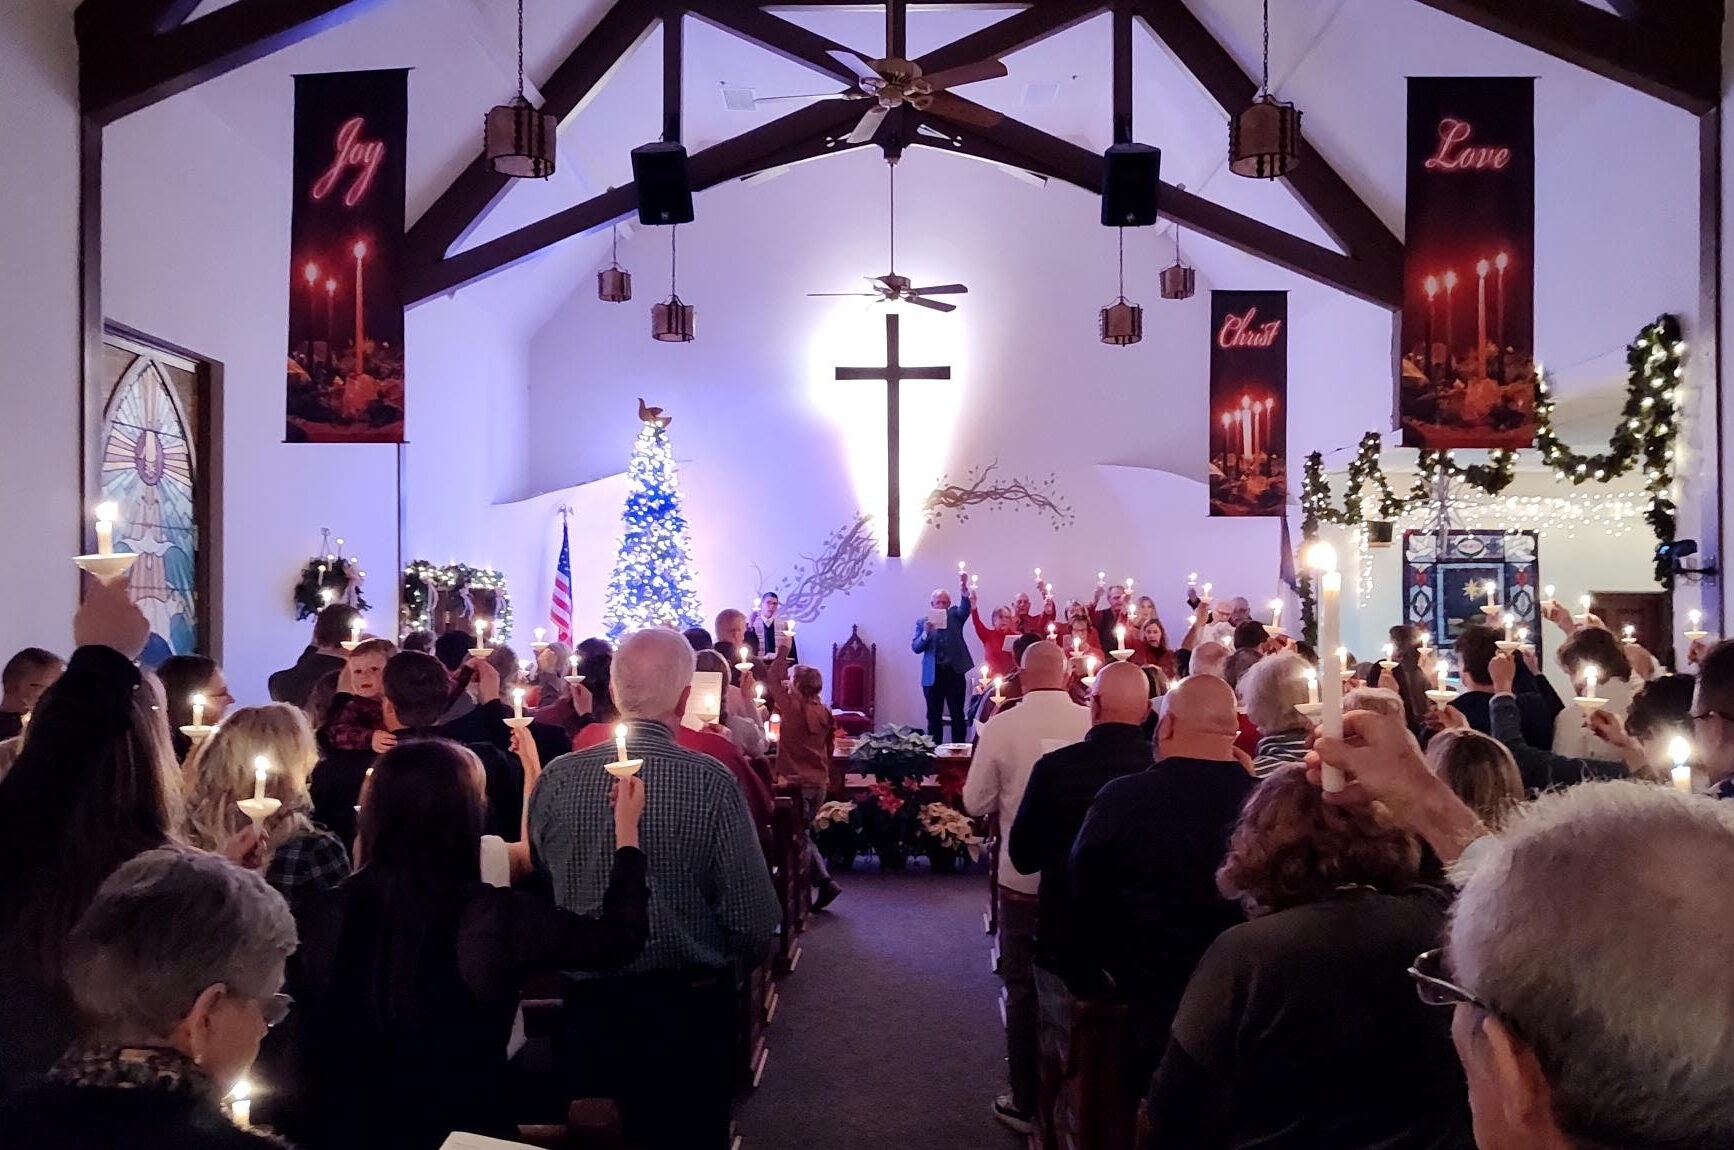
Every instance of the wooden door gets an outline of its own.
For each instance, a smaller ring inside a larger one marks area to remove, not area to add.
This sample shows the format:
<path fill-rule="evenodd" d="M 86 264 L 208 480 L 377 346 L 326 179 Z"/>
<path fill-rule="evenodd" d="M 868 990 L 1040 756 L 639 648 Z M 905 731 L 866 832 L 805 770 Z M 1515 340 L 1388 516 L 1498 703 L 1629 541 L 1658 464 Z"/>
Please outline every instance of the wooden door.
<path fill-rule="evenodd" d="M 1674 642 L 1672 615 L 1672 595 L 1664 590 L 1639 592 L 1592 592 L 1592 609 L 1615 634 L 1623 636 L 1628 625 L 1632 627 L 1634 640 L 1664 662 L 1669 662 Z"/>

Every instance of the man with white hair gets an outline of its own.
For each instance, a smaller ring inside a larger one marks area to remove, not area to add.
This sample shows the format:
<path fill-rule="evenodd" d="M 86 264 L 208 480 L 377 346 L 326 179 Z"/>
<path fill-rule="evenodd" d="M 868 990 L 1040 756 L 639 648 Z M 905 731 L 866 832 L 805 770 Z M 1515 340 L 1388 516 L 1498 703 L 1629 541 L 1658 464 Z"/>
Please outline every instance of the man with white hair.
<path fill-rule="evenodd" d="M 657 1150 L 712 1150 L 726 1145 L 734 1077 L 735 973 L 766 958 L 781 916 L 778 901 L 740 785 L 723 763 L 678 745 L 675 736 L 688 702 L 696 654 L 680 633 L 655 628 L 627 635 L 612 662 L 611 691 L 625 734 L 625 756 L 638 761 L 649 799 L 642 825 L 651 886 L 649 942 L 624 976 L 583 979 L 568 975 L 565 1041 L 558 1053 L 577 1097 L 617 1098 L 629 1142 Z M 595 914 L 606 890 L 614 848 L 609 795 L 614 781 L 604 767 L 619 758 L 615 739 L 553 760 L 542 773 L 530 803 L 529 826 L 534 855 L 550 875 L 558 905 L 578 914 Z M 670 1083 L 678 1084 L 679 1104 L 670 1105 Z"/>
<path fill-rule="evenodd" d="M 1420 955 L 1411 972 L 1425 1001 L 1454 1006 L 1453 1039 L 1466 1072 L 1477 1144 L 1482 1150 L 1633 1150 L 1665 1147 L 1698 1150 L 1734 1145 L 1734 1041 L 1734 983 L 1727 977 L 1726 956 L 1734 945 L 1734 808 L 1664 788 L 1626 782 L 1590 783 L 1545 795 L 1523 811 L 1496 839 L 1426 766 L 1412 737 L 1397 719 L 1357 711 L 1345 717 L 1345 738 L 1319 740 L 1319 757 L 1345 771 L 1352 783 L 1335 801 L 1379 800 L 1448 861 L 1462 857 L 1456 873 L 1463 882 L 1444 949 Z"/>
<path fill-rule="evenodd" d="M 1038 1018 L 1034 973 L 1040 868 L 1024 873 L 1010 861 L 1021 854 L 1012 830 L 1033 766 L 1048 751 L 1083 740 L 1092 723 L 1090 710 L 1072 702 L 1067 692 L 1069 665 L 1064 652 L 1052 641 L 1042 640 L 1029 644 L 1021 656 L 1019 678 L 1024 693 L 1017 706 L 993 715 L 981 728 L 962 794 L 964 806 L 973 816 L 1000 815 L 1005 851 L 998 870 L 1000 974 L 1005 986 L 1005 1010 L 1010 1092 L 995 1099 L 994 1111 L 1003 1123 L 1022 1133 L 1028 1133 L 1037 1108 Z"/>

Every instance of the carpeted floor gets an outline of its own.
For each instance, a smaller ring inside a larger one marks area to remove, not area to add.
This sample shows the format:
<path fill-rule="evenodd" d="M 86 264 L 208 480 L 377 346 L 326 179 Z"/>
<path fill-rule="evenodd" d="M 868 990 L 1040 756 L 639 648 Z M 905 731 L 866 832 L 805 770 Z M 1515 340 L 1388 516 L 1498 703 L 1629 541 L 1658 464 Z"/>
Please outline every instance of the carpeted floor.
<path fill-rule="evenodd" d="M 987 891 L 984 875 L 884 875 L 869 871 L 838 876 L 846 891 L 830 910 L 816 915 L 801 941 L 803 954 L 796 972 L 780 983 L 781 1002 L 768 1036 L 769 1057 L 762 1085 L 736 1108 L 744 1150 L 1018 1150 L 1023 1142 L 990 1114 L 993 1097 L 1005 1088 L 1004 1043 L 997 1001 L 999 983 L 989 968 L 989 941 L 981 926 Z"/>

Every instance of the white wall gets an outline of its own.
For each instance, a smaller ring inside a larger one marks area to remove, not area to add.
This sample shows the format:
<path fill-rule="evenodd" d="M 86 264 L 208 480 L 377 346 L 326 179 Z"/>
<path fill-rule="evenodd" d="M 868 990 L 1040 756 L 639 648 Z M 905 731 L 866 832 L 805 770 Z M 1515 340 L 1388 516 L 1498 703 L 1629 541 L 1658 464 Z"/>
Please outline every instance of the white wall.
<path fill-rule="evenodd" d="M 0 543 L 0 581 L 14 607 L 0 615 L 0 660 L 27 643 L 69 653 L 78 575 L 69 560 L 80 548 L 79 477 L 81 351 L 79 333 L 77 243 L 79 123 L 76 100 L 76 53 L 69 10 L 51 0 L 16 0 L 0 6 L 0 154 L 10 157 L 0 184 L 0 263 L 9 286 L 0 309 Z"/>

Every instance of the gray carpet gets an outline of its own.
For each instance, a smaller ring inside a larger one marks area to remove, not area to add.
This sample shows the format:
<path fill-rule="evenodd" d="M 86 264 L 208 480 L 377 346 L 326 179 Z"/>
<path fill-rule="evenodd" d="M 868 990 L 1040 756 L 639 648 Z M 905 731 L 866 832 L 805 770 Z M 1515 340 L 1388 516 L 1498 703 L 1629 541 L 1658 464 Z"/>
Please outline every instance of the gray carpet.
<path fill-rule="evenodd" d="M 769 1057 L 762 1085 L 736 1108 L 744 1150 L 1016 1150 L 1024 1143 L 991 1115 L 992 1098 L 1005 1089 L 1004 1042 L 997 1001 L 999 982 L 989 969 L 989 941 L 982 928 L 987 881 L 984 875 L 884 875 L 870 871 L 838 875 L 846 891 L 832 908 L 815 916 L 801 941 L 803 954 L 796 972 L 778 985 L 781 1000 L 768 1036 Z"/>

